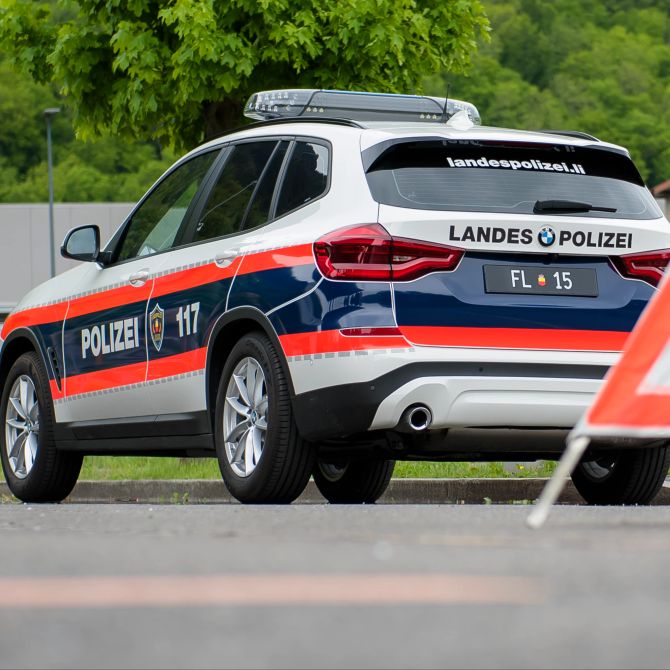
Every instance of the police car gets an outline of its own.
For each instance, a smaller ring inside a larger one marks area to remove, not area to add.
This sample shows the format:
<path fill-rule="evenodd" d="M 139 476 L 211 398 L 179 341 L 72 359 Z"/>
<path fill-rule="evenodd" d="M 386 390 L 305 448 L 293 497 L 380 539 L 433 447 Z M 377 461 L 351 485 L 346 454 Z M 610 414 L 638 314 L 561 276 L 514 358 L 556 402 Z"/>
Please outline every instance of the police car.
<path fill-rule="evenodd" d="M 285 504 L 299 496 L 311 476 L 330 502 L 374 502 L 387 487 L 396 460 L 529 460 L 559 458 L 566 433 L 588 406 L 663 274 L 670 255 L 670 228 L 625 149 L 577 132 L 530 132 L 482 127 L 473 104 L 429 97 L 310 90 L 283 90 L 253 94 L 245 109 L 247 116 L 261 121 L 196 148 L 167 171 L 141 200 L 103 250 L 96 225 L 76 228 L 65 237 L 62 254 L 84 262 L 30 292 L 3 325 L 0 363 L 1 462 L 11 491 L 23 501 L 60 501 L 73 489 L 85 454 L 216 456 L 226 485 L 238 501 Z M 626 450 L 626 444 L 596 443 L 573 475 L 578 490 L 591 503 L 648 503 L 658 491 L 668 470 L 669 448 L 660 443 L 643 450 Z"/>

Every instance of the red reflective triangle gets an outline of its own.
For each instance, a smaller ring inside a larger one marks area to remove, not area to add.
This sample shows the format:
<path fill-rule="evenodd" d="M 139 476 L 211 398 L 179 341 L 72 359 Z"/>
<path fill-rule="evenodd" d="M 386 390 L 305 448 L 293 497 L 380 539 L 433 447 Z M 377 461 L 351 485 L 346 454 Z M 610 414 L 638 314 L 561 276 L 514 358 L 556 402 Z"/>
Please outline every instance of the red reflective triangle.
<path fill-rule="evenodd" d="M 585 416 L 575 429 L 572 435 L 603 435 L 641 437 L 670 437 L 670 282 L 667 274 L 656 294 L 647 306 L 627 340 L 620 360 L 610 371 L 603 386 Z"/>

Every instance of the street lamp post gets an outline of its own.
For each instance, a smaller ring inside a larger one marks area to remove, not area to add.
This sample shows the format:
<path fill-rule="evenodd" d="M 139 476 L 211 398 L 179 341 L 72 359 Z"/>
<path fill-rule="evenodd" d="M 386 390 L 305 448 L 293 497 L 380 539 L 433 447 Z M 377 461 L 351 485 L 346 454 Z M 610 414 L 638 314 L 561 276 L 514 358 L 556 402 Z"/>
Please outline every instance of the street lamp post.
<path fill-rule="evenodd" d="M 48 108 L 43 111 L 46 120 L 47 136 L 48 179 L 49 187 L 49 237 L 50 259 L 50 276 L 55 277 L 55 264 L 56 260 L 55 253 L 54 227 L 53 204 L 54 199 L 53 178 L 52 150 L 51 131 L 51 118 L 60 112 L 60 108 Z"/>

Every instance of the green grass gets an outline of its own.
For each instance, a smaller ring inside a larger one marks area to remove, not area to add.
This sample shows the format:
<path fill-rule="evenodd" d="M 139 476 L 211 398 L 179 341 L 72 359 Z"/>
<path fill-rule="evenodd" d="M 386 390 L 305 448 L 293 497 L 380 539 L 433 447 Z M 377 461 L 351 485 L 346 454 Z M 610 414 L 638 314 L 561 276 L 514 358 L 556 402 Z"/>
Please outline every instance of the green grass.
<path fill-rule="evenodd" d="M 215 458 L 191 459 L 152 457 L 99 457 L 86 457 L 80 478 L 86 480 L 161 479 L 220 479 L 220 472 Z M 553 472 L 554 463 L 545 461 L 529 464 L 477 463 L 398 462 L 393 476 L 401 478 L 421 477 L 426 478 L 468 478 L 491 477 L 547 477 Z"/>
<path fill-rule="evenodd" d="M 79 479 L 92 480 L 155 479 L 220 479 L 221 475 L 216 458 L 181 458 L 159 457 L 121 457 L 89 456 L 84 459 L 84 463 Z"/>
<path fill-rule="evenodd" d="M 549 477 L 553 472 L 556 463 L 547 461 L 538 461 L 533 463 L 469 462 L 442 463 L 438 462 L 397 462 L 394 472 L 394 477 L 403 478 L 413 477 L 432 478 L 480 478 L 485 477 L 492 478 L 515 477 Z"/>

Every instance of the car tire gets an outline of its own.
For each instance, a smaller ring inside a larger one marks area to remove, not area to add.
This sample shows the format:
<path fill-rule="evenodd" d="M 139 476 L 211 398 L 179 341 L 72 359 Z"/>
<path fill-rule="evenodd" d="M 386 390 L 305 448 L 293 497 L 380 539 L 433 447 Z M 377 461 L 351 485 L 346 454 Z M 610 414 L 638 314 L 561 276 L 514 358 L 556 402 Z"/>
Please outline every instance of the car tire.
<path fill-rule="evenodd" d="M 82 455 L 58 450 L 55 443 L 54 432 L 55 419 L 49 381 L 46 371 L 39 356 L 33 352 L 27 352 L 20 356 L 10 369 L 0 401 L 0 416 L 2 423 L 0 430 L 0 453 L 4 475 L 10 491 L 20 500 L 31 503 L 60 502 L 68 496 L 76 484 L 83 460 Z"/>
<path fill-rule="evenodd" d="M 223 479 L 230 493 L 240 502 L 262 504 L 287 504 L 296 499 L 305 489 L 313 467 L 314 450 L 299 434 L 293 414 L 288 383 L 277 351 L 267 336 L 261 333 L 251 333 L 241 338 L 232 349 L 222 372 L 216 400 L 215 437 L 217 456 Z"/>
<path fill-rule="evenodd" d="M 325 498 L 332 504 L 371 504 L 376 502 L 387 489 L 393 473 L 395 465 L 395 460 L 367 460 L 339 463 L 328 463 L 318 460 L 313 473 L 313 478 L 318 489 Z"/>
<path fill-rule="evenodd" d="M 653 447 L 633 449 L 618 454 L 579 463 L 572 475 L 572 480 L 577 490 L 587 503 L 599 505 L 645 505 L 650 503 L 659 492 L 667 475 L 670 464 L 670 448 L 665 445 Z"/>

